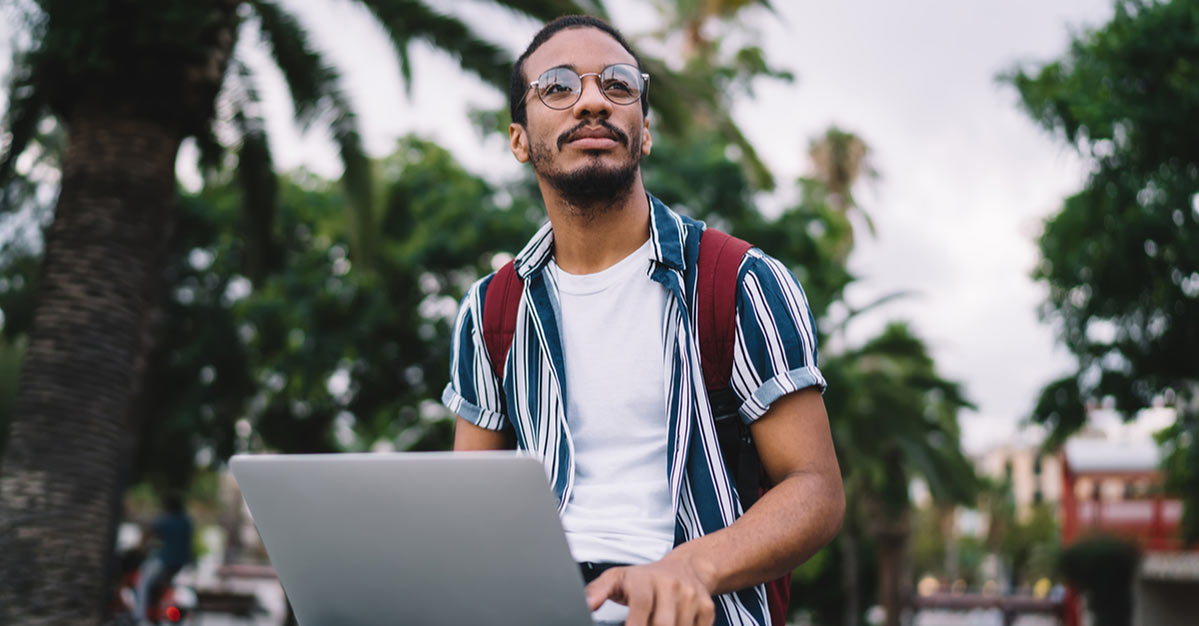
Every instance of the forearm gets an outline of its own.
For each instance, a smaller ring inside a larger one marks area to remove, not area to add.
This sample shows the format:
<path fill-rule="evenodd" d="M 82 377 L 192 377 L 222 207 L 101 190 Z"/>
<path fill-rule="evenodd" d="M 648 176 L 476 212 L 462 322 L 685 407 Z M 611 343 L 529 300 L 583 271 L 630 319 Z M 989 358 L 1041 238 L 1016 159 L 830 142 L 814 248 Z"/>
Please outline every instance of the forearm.
<path fill-rule="evenodd" d="M 714 595 L 735 591 L 777 578 L 804 562 L 834 537 L 840 528 L 845 506 L 840 476 L 811 472 L 798 472 L 790 475 L 763 495 L 751 509 L 729 527 L 681 545 L 667 555 L 666 559 L 683 559 L 689 562 Z"/>
<path fill-rule="evenodd" d="M 455 423 L 453 451 L 470 451 L 510 449 L 514 447 L 509 435 L 503 431 L 495 431 L 479 427 L 459 416 Z"/>

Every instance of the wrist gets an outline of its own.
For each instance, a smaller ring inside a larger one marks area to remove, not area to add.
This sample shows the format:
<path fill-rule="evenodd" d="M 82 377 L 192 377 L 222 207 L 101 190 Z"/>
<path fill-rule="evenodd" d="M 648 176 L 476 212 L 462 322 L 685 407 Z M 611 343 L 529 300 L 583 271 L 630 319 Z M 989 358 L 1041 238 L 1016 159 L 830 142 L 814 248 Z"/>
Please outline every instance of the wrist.
<path fill-rule="evenodd" d="M 710 594 L 715 595 L 718 584 L 718 569 L 713 561 L 700 551 L 696 550 L 694 544 L 686 543 L 669 552 L 663 560 L 677 562 L 688 568 Z"/>

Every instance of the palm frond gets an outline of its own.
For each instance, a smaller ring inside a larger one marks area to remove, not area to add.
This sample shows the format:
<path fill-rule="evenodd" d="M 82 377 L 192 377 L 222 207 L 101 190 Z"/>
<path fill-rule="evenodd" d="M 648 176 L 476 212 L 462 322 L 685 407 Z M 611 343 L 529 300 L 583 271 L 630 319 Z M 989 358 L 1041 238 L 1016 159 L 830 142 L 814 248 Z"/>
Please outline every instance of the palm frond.
<path fill-rule="evenodd" d="M 218 171 L 221 165 L 222 158 L 225 153 L 225 147 L 221 145 L 211 123 L 195 136 L 196 145 L 199 153 L 198 164 L 202 174 L 207 176 L 214 172 Z"/>
<path fill-rule="evenodd" d="M 768 191 L 773 189 L 775 185 L 773 176 L 766 164 L 761 160 L 752 144 L 743 134 L 740 129 L 727 112 L 720 112 L 717 124 L 718 129 L 727 139 L 740 148 L 741 154 L 741 164 L 754 187 L 760 190 Z"/>
<path fill-rule="evenodd" d="M 406 43 L 403 45 L 396 45 L 395 47 L 401 74 L 404 84 L 405 95 L 411 98 L 413 93 L 413 75 L 411 61 L 411 56 Z"/>
<path fill-rule="evenodd" d="M 337 76 L 323 60 L 321 56 L 309 43 L 307 34 L 294 16 L 288 13 L 269 0 L 253 0 L 250 5 L 259 18 L 259 28 L 267 43 L 274 61 L 282 73 L 293 101 L 297 123 L 305 130 L 318 113 L 321 98 L 337 90 Z"/>
<path fill-rule="evenodd" d="M 694 121 L 696 104 L 711 100 L 711 90 L 700 84 L 691 84 L 683 74 L 671 70 L 661 59 L 650 57 L 642 59 L 643 70 L 651 75 L 648 91 L 651 108 L 656 115 L 655 125 L 672 134 L 683 135 Z"/>
<path fill-rule="evenodd" d="M 363 149 L 356 116 L 348 98 L 340 88 L 340 75 L 314 50 L 296 19 L 269 0 L 253 0 L 253 6 L 261 21 L 261 28 L 271 45 L 273 55 L 284 76 L 295 103 L 297 121 L 305 125 L 322 115 L 329 115 L 328 123 L 344 166 L 343 183 L 349 200 L 347 208 L 351 226 L 351 246 L 356 261 L 363 267 L 370 267 L 375 247 L 372 243 L 374 217 L 373 184 L 369 158 Z"/>
<path fill-rule="evenodd" d="M 372 267 L 374 256 L 377 250 L 376 213 L 374 205 L 373 177 L 369 158 L 364 151 L 358 128 L 357 117 L 349 103 L 341 94 L 333 94 L 329 100 L 332 116 L 330 127 L 344 167 L 342 182 L 348 197 L 347 210 L 351 236 L 351 251 L 360 267 L 367 268 Z"/>
<path fill-rule="evenodd" d="M 884 295 L 871 301 L 864 305 L 857 307 L 850 307 L 844 318 L 826 331 L 830 334 L 844 333 L 851 322 L 859 319 L 862 315 L 871 311 L 882 307 L 894 301 L 918 295 L 918 292 L 910 290 L 899 290 Z"/>
<path fill-rule="evenodd" d="M 274 224 L 278 201 L 278 184 L 263 121 L 259 118 L 249 116 L 243 111 L 239 111 L 234 115 L 233 122 L 240 132 L 242 142 L 238 151 L 237 183 L 242 195 L 242 211 L 246 252 L 246 271 L 250 279 L 257 283 L 269 273 L 276 259 L 275 251 Z"/>
<path fill-rule="evenodd" d="M 774 178 L 766 164 L 761 160 L 751 142 L 744 136 L 719 99 L 719 95 L 713 90 L 707 77 L 686 71 L 679 72 L 671 69 L 660 59 L 650 57 L 641 59 L 644 69 L 651 75 L 650 102 L 656 117 L 656 124 L 666 133 L 677 136 L 684 136 L 697 125 L 708 125 L 741 150 L 740 163 L 752 185 L 757 189 L 769 190 L 774 188 Z"/>
<path fill-rule="evenodd" d="M 423 3 L 416 0 L 360 0 L 384 28 L 400 56 L 412 40 L 423 40 L 456 58 L 463 68 L 475 74 L 502 91 L 506 89 L 513 59 L 506 51 L 491 43 L 478 38 L 466 25 L 456 18 L 436 12 Z"/>

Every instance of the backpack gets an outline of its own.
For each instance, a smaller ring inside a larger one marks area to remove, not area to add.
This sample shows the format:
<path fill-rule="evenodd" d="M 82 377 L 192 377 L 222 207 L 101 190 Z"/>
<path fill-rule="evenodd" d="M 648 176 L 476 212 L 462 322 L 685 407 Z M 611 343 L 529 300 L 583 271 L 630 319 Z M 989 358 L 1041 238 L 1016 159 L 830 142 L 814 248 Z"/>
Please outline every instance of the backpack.
<path fill-rule="evenodd" d="M 738 410 L 740 402 L 729 384 L 732 369 L 734 349 L 737 275 L 743 256 L 753 245 L 713 228 L 706 228 L 701 235 L 697 268 L 696 318 L 699 330 L 702 367 L 722 455 L 744 510 L 748 510 L 769 487 L 748 427 L 739 417 Z M 502 380 L 503 368 L 512 342 L 523 284 L 514 269 L 514 261 L 509 261 L 494 276 L 485 294 L 482 324 L 483 338 L 497 379 Z M 767 602 L 772 624 L 783 624 L 789 599 L 790 578 L 789 574 L 767 583 Z"/>

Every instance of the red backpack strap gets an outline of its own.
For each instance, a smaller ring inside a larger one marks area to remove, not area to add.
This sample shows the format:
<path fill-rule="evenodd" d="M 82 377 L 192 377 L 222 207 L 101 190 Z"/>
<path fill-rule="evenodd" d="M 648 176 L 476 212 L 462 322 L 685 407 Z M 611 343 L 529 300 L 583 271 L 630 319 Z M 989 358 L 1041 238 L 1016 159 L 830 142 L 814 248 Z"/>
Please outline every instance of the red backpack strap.
<path fill-rule="evenodd" d="M 734 353 L 736 326 L 736 294 L 741 261 L 752 245 L 745 241 L 712 228 L 706 228 L 701 235 L 697 270 L 696 303 L 702 365 L 706 387 L 715 413 L 736 410 L 735 396 L 729 388 Z M 729 424 L 716 423 L 718 432 L 732 430 L 733 436 L 725 435 L 720 444 L 727 463 L 732 453 L 726 447 L 739 448 L 735 454 L 737 461 L 730 470 L 738 474 L 739 484 L 753 483 L 758 493 L 743 499 L 743 503 L 755 501 L 766 489 L 764 477 L 757 481 L 751 480 L 762 472 L 755 450 L 750 455 L 741 439 L 748 441 L 748 432 L 734 412 Z M 767 606 L 773 625 L 784 625 L 789 602 L 791 575 L 787 574 L 766 584 Z"/>
<path fill-rule="evenodd" d="M 732 369 L 735 330 L 737 278 L 742 258 L 752 245 L 745 241 L 709 227 L 701 235 L 697 268 L 697 318 L 702 362 L 706 387 L 710 390 L 728 388 Z"/>
<path fill-rule="evenodd" d="M 502 380 L 505 362 L 513 339 L 518 309 L 523 289 L 523 282 L 515 271 L 513 261 L 508 261 L 493 277 L 485 293 L 482 321 L 483 338 L 496 378 Z"/>

